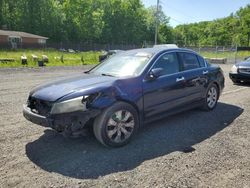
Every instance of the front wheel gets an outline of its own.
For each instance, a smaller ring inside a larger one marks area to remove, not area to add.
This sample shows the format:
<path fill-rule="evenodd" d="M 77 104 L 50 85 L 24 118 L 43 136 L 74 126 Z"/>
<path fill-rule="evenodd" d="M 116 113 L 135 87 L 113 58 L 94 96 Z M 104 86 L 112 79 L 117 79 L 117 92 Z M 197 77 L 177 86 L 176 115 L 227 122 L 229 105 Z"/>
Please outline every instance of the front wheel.
<path fill-rule="evenodd" d="M 206 96 L 204 100 L 203 109 L 207 111 L 213 110 L 216 106 L 218 101 L 219 95 L 218 87 L 214 84 L 212 84 L 208 89 L 206 95 Z"/>
<path fill-rule="evenodd" d="M 127 103 L 123 102 L 117 102 L 112 106 L 108 108 L 104 111 L 95 119 L 93 127 L 95 136 L 99 142 L 106 146 L 115 147 L 120 147 L 126 145 L 131 139 L 136 132 L 139 126 L 139 121 L 138 114 L 134 107 Z"/>

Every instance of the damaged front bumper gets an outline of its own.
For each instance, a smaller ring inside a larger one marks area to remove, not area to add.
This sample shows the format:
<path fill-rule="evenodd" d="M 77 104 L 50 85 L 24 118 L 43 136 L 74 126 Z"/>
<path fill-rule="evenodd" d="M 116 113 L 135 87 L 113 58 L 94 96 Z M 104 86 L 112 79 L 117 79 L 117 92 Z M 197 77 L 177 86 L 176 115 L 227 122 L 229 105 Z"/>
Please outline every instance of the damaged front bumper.
<path fill-rule="evenodd" d="M 49 117 L 42 116 L 32 111 L 27 105 L 23 105 L 23 116 L 28 120 L 35 124 L 45 127 L 49 127 L 58 131 L 61 132 L 65 131 L 66 129 L 71 132 L 76 132 L 84 128 L 85 124 L 90 120 L 96 117 L 100 112 L 100 110 L 96 109 L 91 109 L 84 111 L 79 111 L 67 113 L 57 114 L 47 116 Z"/>
<path fill-rule="evenodd" d="M 46 127 L 51 127 L 51 119 L 47 118 L 44 116 L 42 116 L 31 111 L 31 110 L 27 105 L 23 105 L 23 115 L 27 120 L 32 122 L 32 123 L 40 125 Z"/>

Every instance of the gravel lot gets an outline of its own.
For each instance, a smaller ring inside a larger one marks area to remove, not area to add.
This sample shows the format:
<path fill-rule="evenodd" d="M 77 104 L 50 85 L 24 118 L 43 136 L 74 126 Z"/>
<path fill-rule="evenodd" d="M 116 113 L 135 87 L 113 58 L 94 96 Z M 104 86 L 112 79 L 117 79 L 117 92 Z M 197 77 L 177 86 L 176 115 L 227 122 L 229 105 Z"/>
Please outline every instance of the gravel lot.
<path fill-rule="evenodd" d="M 22 115 L 22 105 L 26 100 L 29 91 L 36 85 L 53 79 L 83 72 L 80 67 L 32 69 L 0 69 L 0 187 L 226 187 L 250 187 L 250 87 L 233 85 L 228 78 L 228 73 L 232 65 L 222 65 L 226 78 L 226 86 L 216 109 L 212 112 L 205 112 L 198 110 L 193 110 L 182 113 L 151 124 L 144 127 L 130 144 L 122 148 L 116 149 L 105 148 L 96 141 L 94 137 L 90 136 L 74 139 L 67 139 L 51 130 L 40 127 L 25 120 Z M 192 152 L 185 152 L 192 149 Z"/>

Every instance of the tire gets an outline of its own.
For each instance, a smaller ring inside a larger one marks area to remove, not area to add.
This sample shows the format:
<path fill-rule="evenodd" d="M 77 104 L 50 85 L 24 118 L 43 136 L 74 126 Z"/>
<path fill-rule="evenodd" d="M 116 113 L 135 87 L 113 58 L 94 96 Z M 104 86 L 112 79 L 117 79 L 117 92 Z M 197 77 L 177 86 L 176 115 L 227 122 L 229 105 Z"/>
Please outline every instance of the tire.
<path fill-rule="evenodd" d="M 96 118 L 94 122 L 93 128 L 94 134 L 97 140 L 102 144 L 109 147 L 120 147 L 125 145 L 128 144 L 131 139 L 135 134 L 137 131 L 139 127 L 139 119 L 138 114 L 135 108 L 129 104 L 124 102 L 118 102 L 113 105 L 105 110 L 98 116 Z"/>
<path fill-rule="evenodd" d="M 206 95 L 204 100 L 203 109 L 203 110 L 208 111 L 210 111 L 214 109 L 217 105 L 218 100 L 219 96 L 219 91 L 218 87 L 214 84 L 212 84 L 207 90 Z"/>

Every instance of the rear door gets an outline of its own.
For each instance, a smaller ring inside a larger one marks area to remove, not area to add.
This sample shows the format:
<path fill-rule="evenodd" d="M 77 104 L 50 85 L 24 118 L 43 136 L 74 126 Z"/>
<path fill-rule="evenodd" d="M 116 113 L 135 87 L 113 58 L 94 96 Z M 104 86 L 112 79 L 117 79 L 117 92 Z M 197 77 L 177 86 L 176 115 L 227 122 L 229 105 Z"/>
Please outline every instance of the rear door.
<path fill-rule="evenodd" d="M 195 101 L 198 101 L 202 99 L 202 93 L 203 93 L 205 89 L 205 85 L 208 81 L 208 70 L 204 61 L 201 57 L 193 53 L 189 52 L 178 52 L 178 55 L 181 62 L 181 70 L 183 73 L 185 87 L 186 99 L 185 103 L 191 103 Z"/>

